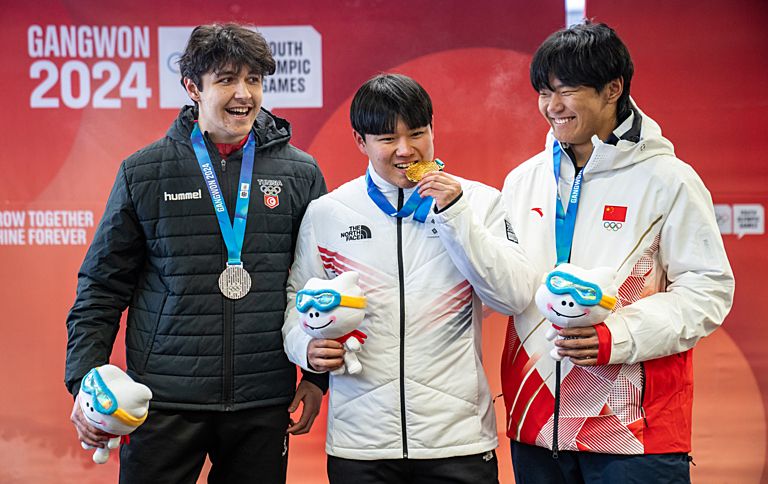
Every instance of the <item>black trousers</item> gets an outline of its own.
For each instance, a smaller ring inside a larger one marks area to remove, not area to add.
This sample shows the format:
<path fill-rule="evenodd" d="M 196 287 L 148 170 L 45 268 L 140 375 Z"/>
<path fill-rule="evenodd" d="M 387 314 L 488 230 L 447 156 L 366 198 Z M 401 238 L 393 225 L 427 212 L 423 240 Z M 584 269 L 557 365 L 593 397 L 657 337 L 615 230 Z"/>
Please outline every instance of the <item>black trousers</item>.
<path fill-rule="evenodd" d="M 286 479 L 288 444 L 286 430 L 290 421 L 286 405 L 282 405 L 232 412 L 151 410 L 145 423 L 130 435 L 130 442 L 122 445 L 120 451 L 120 484 L 139 484 L 158 483 L 169 484 L 196 483 L 207 455 L 213 463 L 207 481 L 212 484 L 254 482 L 273 484 L 284 484 Z"/>
<path fill-rule="evenodd" d="M 328 456 L 327 469 L 330 484 L 498 484 L 498 465 L 495 452 L 489 451 L 488 453 L 437 459 L 416 459 L 366 460 L 354 460 Z"/>
<path fill-rule="evenodd" d="M 632 455 L 604 454 L 585 452 L 559 451 L 557 460 L 553 458 L 552 451 L 546 448 L 523 444 L 512 441 L 511 446 L 512 459 L 516 484 L 690 484 L 690 470 L 688 453 Z"/>

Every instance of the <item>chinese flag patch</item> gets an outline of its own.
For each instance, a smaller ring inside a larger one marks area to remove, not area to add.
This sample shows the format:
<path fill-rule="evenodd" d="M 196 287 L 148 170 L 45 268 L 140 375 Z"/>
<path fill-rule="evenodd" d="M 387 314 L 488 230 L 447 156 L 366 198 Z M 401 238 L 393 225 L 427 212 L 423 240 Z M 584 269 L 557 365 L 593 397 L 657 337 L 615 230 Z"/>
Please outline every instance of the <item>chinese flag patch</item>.
<path fill-rule="evenodd" d="M 621 206 L 605 205 L 604 208 L 603 217 L 603 221 L 625 222 L 626 218 L 627 206 Z"/>

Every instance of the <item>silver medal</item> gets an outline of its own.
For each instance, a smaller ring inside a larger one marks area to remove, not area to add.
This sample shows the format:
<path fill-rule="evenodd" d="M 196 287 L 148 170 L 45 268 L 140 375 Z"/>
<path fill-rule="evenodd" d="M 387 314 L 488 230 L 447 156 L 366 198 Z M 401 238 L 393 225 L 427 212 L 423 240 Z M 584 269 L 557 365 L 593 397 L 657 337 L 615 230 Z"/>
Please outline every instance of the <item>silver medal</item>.
<path fill-rule="evenodd" d="M 228 264 L 226 268 L 221 274 L 218 280 L 219 287 L 223 295 L 230 299 L 236 300 L 244 297 L 249 291 L 251 287 L 251 278 L 248 272 L 244 269 L 242 264 L 232 265 Z"/>

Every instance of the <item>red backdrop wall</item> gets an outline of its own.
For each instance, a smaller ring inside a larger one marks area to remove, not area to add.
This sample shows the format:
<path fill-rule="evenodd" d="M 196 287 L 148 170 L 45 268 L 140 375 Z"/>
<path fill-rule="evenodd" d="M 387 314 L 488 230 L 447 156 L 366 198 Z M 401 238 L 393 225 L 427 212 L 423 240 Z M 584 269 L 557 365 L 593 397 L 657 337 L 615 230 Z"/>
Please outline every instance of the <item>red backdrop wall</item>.
<path fill-rule="evenodd" d="M 97 223 L 120 160 L 163 134 L 178 110 L 160 108 L 158 28 L 233 20 L 263 26 L 312 26 L 322 38 L 322 107 L 274 109 L 294 125 L 294 143 L 317 157 L 331 188 L 363 172 L 366 162 L 352 145 L 347 113 L 351 96 L 360 84 L 379 71 L 399 71 L 416 77 L 431 93 L 435 106 L 436 150 L 452 172 L 499 187 L 509 170 L 539 150 L 546 132 L 526 73 L 531 54 L 546 35 L 564 25 L 563 1 L 481 0 L 476 2 L 411 0 L 341 2 L 297 0 L 267 3 L 158 2 L 64 1 L 45 0 L 30 4 L 18 1 L 6 6 L 0 22 L 0 78 L 6 95 L 0 127 L 5 143 L 0 159 L 0 325 L 0 384 L 10 395 L 0 401 L 0 482 L 114 482 L 117 460 L 96 467 L 79 447 L 68 419 L 72 403 L 62 384 L 66 335 L 64 319 L 74 296 L 77 270 L 93 233 L 89 213 Z M 757 145 L 762 133 L 758 118 L 766 103 L 766 72 L 759 56 L 766 46 L 765 9 L 757 2 L 700 2 L 696 8 L 668 6 L 663 2 L 589 1 L 586 14 L 615 25 L 635 56 L 637 73 L 632 92 L 640 106 L 659 121 L 681 156 L 696 167 L 720 204 L 766 204 L 766 168 Z M 751 294 L 756 294 L 759 270 L 766 268 L 765 235 L 728 236 L 725 242 L 738 277 L 736 306 L 723 331 L 702 343 L 696 353 L 697 388 L 694 430 L 695 482 L 760 482 L 766 457 L 765 430 L 766 362 L 761 353 L 761 319 L 748 311 Z M 146 26 L 149 36 L 148 56 L 129 60 L 118 55 L 105 59 L 37 55 L 29 39 L 31 26 Z M 120 109 L 96 108 L 92 99 L 82 107 L 72 107 L 83 92 L 64 92 L 61 79 L 67 75 L 75 84 L 80 75 L 91 75 L 92 95 L 106 81 L 95 77 L 96 63 L 106 60 L 119 68 L 124 80 L 132 62 L 143 62 L 150 94 L 144 108 L 134 99 L 124 99 Z M 324 421 L 320 419 L 310 435 L 292 439 L 289 483 L 324 482 Z M 484 355 L 493 390 L 500 394 L 498 370 L 505 320 L 493 314 L 485 326 Z M 77 231 L 55 233 L 54 210 L 82 214 Z M 32 108 L 31 104 L 54 69 L 60 79 L 45 88 L 45 98 L 59 98 L 58 108 Z M 503 483 L 513 482 L 505 437 L 499 450 Z M 124 365 L 121 333 L 112 361 Z M 75 60 L 86 66 L 84 71 L 68 72 Z M 503 406 L 497 401 L 498 421 L 503 422 Z"/>

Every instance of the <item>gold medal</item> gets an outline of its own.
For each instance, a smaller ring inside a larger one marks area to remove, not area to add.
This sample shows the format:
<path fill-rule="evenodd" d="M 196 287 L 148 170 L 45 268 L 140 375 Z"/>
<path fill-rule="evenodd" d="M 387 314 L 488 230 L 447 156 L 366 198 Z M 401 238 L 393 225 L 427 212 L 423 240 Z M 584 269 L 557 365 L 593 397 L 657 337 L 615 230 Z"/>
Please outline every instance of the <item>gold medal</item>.
<path fill-rule="evenodd" d="M 444 164 L 438 159 L 437 160 L 421 161 L 410 165 L 406 170 L 405 174 L 408 180 L 412 182 L 418 182 L 428 173 L 435 171 L 442 171 Z"/>

